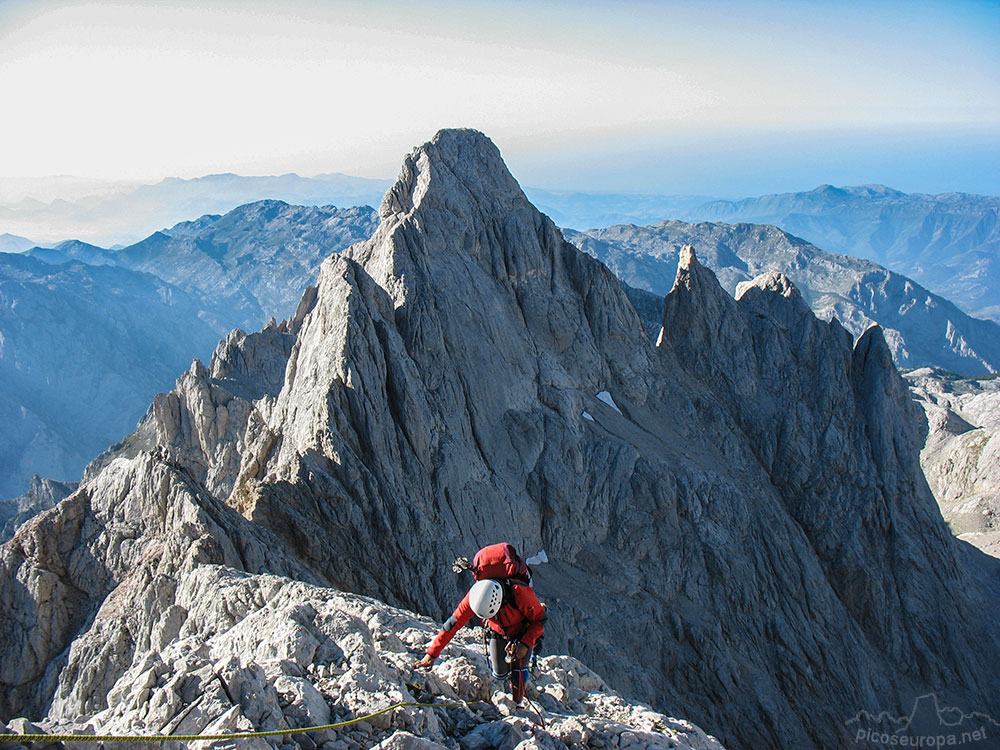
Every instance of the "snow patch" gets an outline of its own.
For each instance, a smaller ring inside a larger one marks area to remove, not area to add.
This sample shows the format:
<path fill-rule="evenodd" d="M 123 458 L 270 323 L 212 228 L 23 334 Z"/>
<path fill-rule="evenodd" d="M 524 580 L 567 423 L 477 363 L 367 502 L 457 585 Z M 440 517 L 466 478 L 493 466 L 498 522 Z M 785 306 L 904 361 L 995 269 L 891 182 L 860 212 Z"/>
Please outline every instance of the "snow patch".
<path fill-rule="evenodd" d="M 591 421 L 595 421 L 593 417 L 589 412 L 585 411 L 582 412 L 582 417 L 587 420 Z"/>
<path fill-rule="evenodd" d="M 624 414 L 622 412 L 616 404 L 610 393 L 606 390 L 605 390 L 598 393 L 596 397 L 608 405 L 616 411 L 620 415 Z"/>
<path fill-rule="evenodd" d="M 529 557 L 525 559 L 525 562 L 530 565 L 544 564 L 550 562 L 544 549 L 543 549 L 535 555 Z"/>
<path fill-rule="evenodd" d="M 663 327 L 661 326 L 657 337 L 655 346 L 660 347 L 663 341 L 665 332 Z"/>

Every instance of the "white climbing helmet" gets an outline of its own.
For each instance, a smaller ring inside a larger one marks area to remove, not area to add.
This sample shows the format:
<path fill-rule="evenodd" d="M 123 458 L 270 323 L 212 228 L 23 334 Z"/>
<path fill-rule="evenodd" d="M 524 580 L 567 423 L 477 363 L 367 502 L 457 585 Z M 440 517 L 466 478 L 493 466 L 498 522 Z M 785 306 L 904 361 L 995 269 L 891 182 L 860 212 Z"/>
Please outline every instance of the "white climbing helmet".
<path fill-rule="evenodd" d="M 489 619 L 496 615 L 502 605 L 503 595 L 503 587 L 497 580 L 485 579 L 475 583 L 469 593 L 469 603 L 474 613 L 481 619 Z"/>

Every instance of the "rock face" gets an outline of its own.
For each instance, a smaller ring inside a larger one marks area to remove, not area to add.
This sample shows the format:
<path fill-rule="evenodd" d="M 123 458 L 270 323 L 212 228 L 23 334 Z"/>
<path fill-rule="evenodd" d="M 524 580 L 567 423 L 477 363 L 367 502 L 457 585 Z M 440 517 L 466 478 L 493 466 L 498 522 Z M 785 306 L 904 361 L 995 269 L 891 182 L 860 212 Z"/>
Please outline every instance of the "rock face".
<path fill-rule="evenodd" d="M 533 717 L 513 708 L 501 685 L 491 684 L 479 634 L 468 630 L 452 642 L 432 674 L 415 673 L 410 666 L 437 629 L 433 622 L 368 598 L 319 587 L 316 575 L 299 562 L 279 539 L 217 500 L 203 485 L 220 486 L 210 477 L 193 478 L 190 466 L 213 454 L 209 423 L 246 423 L 252 414 L 238 405 L 266 397 L 282 380 L 268 380 L 275 357 L 287 356 L 288 326 L 251 335 L 233 334 L 218 347 L 211 370 L 197 366 L 179 380 L 177 398 L 214 400 L 214 413 L 171 412 L 158 402 L 143 425 L 184 426 L 156 437 L 167 443 L 135 456 L 106 459 L 79 491 L 57 507 L 28 522 L 0 552 L 0 646 L 2 653 L 0 711 L 11 733 L 206 734 L 284 728 L 299 746 L 349 750 L 370 746 L 445 748 L 565 748 L 579 745 L 717 750 L 723 746 L 693 725 L 620 698 L 596 673 L 567 656 L 544 656 L 532 696 L 545 713 L 545 730 L 532 729 Z M 402 701 L 478 701 L 467 708 L 401 709 L 339 731 L 296 734 L 294 729 L 345 720 Z M 290 747 L 279 738 L 241 741 L 239 747 Z M 198 443 L 204 452 L 184 454 L 184 466 L 172 456 L 176 446 Z M 11 715 L 45 716 L 35 724 L 9 720 Z M 199 381 L 213 381 L 206 391 L 191 386 Z M 203 746 L 232 747 L 233 743 L 215 742 Z M 252 372 L 261 378 L 250 383 L 243 379 Z"/>
<path fill-rule="evenodd" d="M 909 372 L 905 376 L 916 399 L 926 413 L 929 429 L 926 445 L 921 453 L 921 463 L 930 486 L 940 506 L 944 517 L 956 535 L 995 557 L 1000 557 L 1000 383 L 995 379 L 960 378 L 948 373 L 924 368 Z"/>
<path fill-rule="evenodd" d="M 356 749 L 369 747 L 436 748 L 565 748 L 593 744 L 685 750 L 722 750 L 722 746 L 695 726 L 622 699 L 596 674 L 570 656 L 543 657 L 533 693 L 536 704 L 545 712 L 546 728 L 532 730 L 533 714 L 514 708 L 503 686 L 488 679 L 489 669 L 479 636 L 467 629 L 445 653 L 432 674 L 413 672 L 414 653 L 434 635 L 435 623 L 374 600 L 271 575 L 253 575 L 227 567 L 203 563 L 172 575 L 155 603 L 141 597 L 142 585 L 116 597 L 115 611 L 102 606 L 96 617 L 100 625 L 75 641 L 63 674 L 74 679 L 60 683 L 41 729 L 51 733 L 198 734 L 285 729 L 296 742 L 290 746 Z M 324 725 L 371 713 L 398 702 L 471 701 L 470 706 L 431 709 L 405 707 L 344 729 L 295 734 L 296 728 Z M 88 664 L 109 654 L 129 667 L 109 675 L 96 675 Z M 265 748 L 282 743 L 282 737 L 263 739 L 242 740 L 235 746 Z M 120 623 L 122 606 L 137 606 L 147 611 Z M 202 746 L 233 747 L 232 743 L 216 741 Z M 167 749 L 186 746 L 177 741 L 165 743 Z M 127 647 L 129 638 L 137 640 L 134 650 Z"/>
<path fill-rule="evenodd" d="M 141 685 L 139 655 L 149 648 L 174 660 L 189 636 L 214 648 L 212 620 L 169 614 L 189 605 L 172 597 L 212 565 L 327 584 L 443 618 L 462 593 L 449 569 L 452 558 L 502 538 L 529 552 L 544 548 L 552 562 L 537 569 L 534 586 L 551 608 L 545 648 L 587 661 L 624 694 L 695 721 L 731 747 L 827 747 L 847 744 L 845 721 L 862 710 L 902 713 L 916 695 L 936 690 L 954 704 L 998 714 L 1000 643 L 991 613 L 1000 596 L 990 585 L 997 575 L 949 534 L 918 467 L 922 423 L 878 327 L 854 341 L 839 324 L 818 321 L 786 276 L 765 273 L 731 297 L 689 251 L 682 254 L 655 345 L 623 286 L 605 266 L 575 248 L 528 202 L 491 141 L 474 131 L 444 131 L 409 155 L 380 209 L 381 224 L 373 237 L 327 259 L 291 322 L 221 345 L 209 367 L 195 366 L 145 419 L 135 441 L 152 448 L 103 457 L 76 494 L 25 527 L 0 553 L 0 632 L 8 633 L 0 663 L 29 666 L 2 676 L 7 713 L 52 707 L 64 721 L 107 710 L 109 693 L 130 668 Z M 224 597 L 222 583 L 205 584 L 199 602 Z M 241 653 L 266 657 L 247 633 Z M 317 616 L 305 611 L 286 619 L 309 624 Z M 74 663 L 95 673 L 85 681 Z"/>
<path fill-rule="evenodd" d="M 690 210 L 677 218 L 700 221 L 748 222 L 774 224 L 829 251 L 871 259 L 922 284 L 958 304 L 967 313 L 1000 321 L 1000 198 L 960 193 L 932 195 L 908 194 L 879 185 L 837 188 L 826 184 L 808 192 L 765 196 L 737 201 L 716 201 Z"/>
<path fill-rule="evenodd" d="M 951 303 L 907 278 L 867 260 L 828 253 L 776 227 L 764 225 L 704 223 L 690 224 L 679 221 L 665 221 L 649 226 L 622 225 L 583 232 L 566 231 L 567 238 L 609 266 L 625 283 L 663 296 L 670 290 L 675 276 L 681 246 L 694 243 L 703 262 L 715 272 L 722 286 L 735 295 L 738 286 L 769 270 L 784 273 L 794 282 L 815 314 L 826 321 L 835 317 L 857 338 L 871 325 L 880 325 L 898 367 L 935 366 L 970 374 L 1000 371 L 1000 327 L 995 322 L 971 318 Z"/>

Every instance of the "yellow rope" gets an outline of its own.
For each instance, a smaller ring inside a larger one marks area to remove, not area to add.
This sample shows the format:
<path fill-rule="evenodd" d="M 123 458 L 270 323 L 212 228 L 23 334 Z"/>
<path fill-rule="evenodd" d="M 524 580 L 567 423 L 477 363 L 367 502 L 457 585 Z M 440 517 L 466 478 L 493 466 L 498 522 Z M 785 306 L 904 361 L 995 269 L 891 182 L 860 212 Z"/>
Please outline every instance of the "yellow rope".
<path fill-rule="evenodd" d="M 240 739 L 299 734 L 338 728 L 358 723 L 378 716 L 400 707 L 460 707 L 483 701 L 461 701 L 456 702 L 421 703 L 417 702 L 399 702 L 367 715 L 335 723 L 310 727 L 235 733 L 206 735 L 62 735 L 36 734 L 0 734 L 0 742 L 124 742 L 128 741 L 141 742 L 186 741 Z"/>

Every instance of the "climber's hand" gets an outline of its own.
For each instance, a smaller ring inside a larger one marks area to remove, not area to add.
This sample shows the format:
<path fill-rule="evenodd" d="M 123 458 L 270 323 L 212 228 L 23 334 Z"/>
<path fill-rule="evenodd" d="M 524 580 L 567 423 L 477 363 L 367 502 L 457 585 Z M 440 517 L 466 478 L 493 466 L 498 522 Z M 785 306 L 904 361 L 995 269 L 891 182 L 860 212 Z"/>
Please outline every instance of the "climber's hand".
<path fill-rule="evenodd" d="M 422 669 L 426 668 L 428 669 L 434 665 L 435 658 L 428 654 L 424 654 L 426 655 L 418 661 L 413 664 L 414 669 Z"/>
<path fill-rule="evenodd" d="M 517 661 L 521 661 L 528 655 L 530 650 L 527 646 L 522 643 L 518 643 L 514 646 L 512 654 L 513 658 Z"/>

